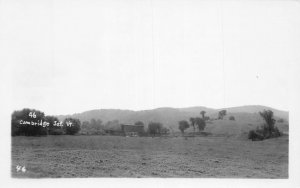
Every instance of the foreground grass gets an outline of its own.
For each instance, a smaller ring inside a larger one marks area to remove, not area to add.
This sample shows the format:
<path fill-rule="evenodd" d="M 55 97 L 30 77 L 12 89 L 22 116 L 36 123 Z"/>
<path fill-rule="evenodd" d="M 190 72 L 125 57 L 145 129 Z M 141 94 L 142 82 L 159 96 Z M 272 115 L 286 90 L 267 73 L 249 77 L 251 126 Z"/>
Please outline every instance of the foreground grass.
<path fill-rule="evenodd" d="M 12 177 L 48 178 L 49 177 L 192 177 L 237 178 L 288 178 L 288 136 L 256 142 L 241 139 L 220 137 L 197 137 L 185 139 L 181 137 L 167 138 L 135 137 L 99 136 L 50 136 L 46 137 L 12 137 Z M 26 173 L 16 171 L 16 165 L 26 166 Z"/>

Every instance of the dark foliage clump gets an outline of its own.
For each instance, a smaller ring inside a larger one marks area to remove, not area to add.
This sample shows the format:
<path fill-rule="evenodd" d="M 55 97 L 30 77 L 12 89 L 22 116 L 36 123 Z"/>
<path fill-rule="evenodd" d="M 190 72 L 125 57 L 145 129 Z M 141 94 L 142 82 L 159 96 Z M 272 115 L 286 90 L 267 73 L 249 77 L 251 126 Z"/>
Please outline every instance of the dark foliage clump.
<path fill-rule="evenodd" d="M 196 118 L 195 119 L 195 123 L 198 127 L 199 132 L 204 130 L 205 126 L 206 128 L 206 123 L 204 119 L 198 117 Z"/>
<path fill-rule="evenodd" d="M 66 118 L 63 123 L 63 129 L 65 133 L 65 134 L 70 135 L 74 135 L 80 131 L 80 129 L 81 123 L 79 119 L 71 118 Z"/>
<path fill-rule="evenodd" d="M 58 118 L 54 116 L 45 116 L 45 122 L 46 120 L 49 124 L 48 129 L 47 127 L 48 133 L 48 135 L 60 135 L 64 134 L 63 129 L 62 131 L 62 126 L 60 126 L 60 122 Z"/>
<path fill-rule="evenodd" d="M 178 127 L 182 134 L 184 134 L 184 131 L 189 128 L 189 125 L 188 121 L 184 120 L 178 122 L 179 126 L 180 127 Z"/>
<path fill-rule="evenodd" d="M 230 120 L 235 121 L 235 117 L 234 116 L 230 116 L 229 119 Z"/>
<path fill-rule="evenodd" d="M 258 126 L 256 130 L 253 130 L 249 131 L 248 135 L 248 139 L 250 139 L 253 141 L 262 140 L 282 136 L 282 134 L 279 130 L 275 125 L 276 120 L 273 117 L 273 112 L 270 110 L 264 110 L 263 112 L 259 112 L 259 113 L 266 123 L 263 126 L 259 127 Z"/>
<path fill-rule="evenodd" d="M 36 136 L 47 135 L 47 124 L 45 124 L 45 113 L 38 110 L 25 108 L 25 109 L 18 111 L 14 111 L 12 115 L 11 124 L 11 135 L 14 136 Z"/>
<path fill-rule="evenodd" d="M 251 139 L 253 141 L 258 141 L 266 139 L 278 137 L 283 135 L 282 134 L 276 126 L 270 135 L 268 128 L 268 127 L 264 125 L 264 126 L 261 127 L 256 129 L 257 130 L 253 130 L 249 131 L 248 135 L 248 139 Z"/>
<path fill-rule="evenodd" d="M 220 111 L 219 111 L 218 115 L 218 119 L 223 119 L 224 116 L 226 116 L 227 112 L 226 110 L 222 110 Z"/>
<path fill-rule="evenodd" d="M 152 136 L 154 136 L 161 135 L 161 131 L 163 127 L 163 125 L 161 123 L 157 122 L 150 122 L 148 125 L 148 134 Z"/>

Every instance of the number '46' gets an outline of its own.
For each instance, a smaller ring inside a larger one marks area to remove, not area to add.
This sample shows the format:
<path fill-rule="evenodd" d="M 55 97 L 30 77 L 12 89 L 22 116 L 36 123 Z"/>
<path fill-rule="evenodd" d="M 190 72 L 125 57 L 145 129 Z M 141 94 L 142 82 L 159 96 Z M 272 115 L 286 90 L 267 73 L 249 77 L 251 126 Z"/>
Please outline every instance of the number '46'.
<path fill-rule="evenodd" d="M 22 166 L 18 165 L 17 164 L 16 169 L 18 173 L 20 171 L 24 173 L 25 171 L 26 173 L 26 169 L 25 166 Z"/>
<path fill-rule="evenodd" d="M 36 118 L 36 116 L 35 112 L 30 112 L 29 115 L 31 118 Z"/>

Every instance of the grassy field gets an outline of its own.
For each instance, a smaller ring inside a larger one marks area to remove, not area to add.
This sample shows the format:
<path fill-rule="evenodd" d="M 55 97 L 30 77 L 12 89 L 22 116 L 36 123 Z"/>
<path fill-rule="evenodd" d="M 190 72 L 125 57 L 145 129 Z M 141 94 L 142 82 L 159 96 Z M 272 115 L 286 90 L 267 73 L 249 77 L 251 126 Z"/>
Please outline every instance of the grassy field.
<path fill-rule="evenodd" d="M 75 177 L 199 177 L 204 178 L 208 177 L 217 178 L 288 178 L 288 136 L 256 142 L 240 138 L 212 137 L 190 137 L 186 139 L 182 137 L 156 138 L 146 137 L 91 136 L 58 136 L 36 137 L 20 137 L 12 137 L 12 164 L 11 169 L 12 177 L 46 178 Z M 26 172 L 17 172 L 16 167 L 18 165 L 26 167 Z"/>

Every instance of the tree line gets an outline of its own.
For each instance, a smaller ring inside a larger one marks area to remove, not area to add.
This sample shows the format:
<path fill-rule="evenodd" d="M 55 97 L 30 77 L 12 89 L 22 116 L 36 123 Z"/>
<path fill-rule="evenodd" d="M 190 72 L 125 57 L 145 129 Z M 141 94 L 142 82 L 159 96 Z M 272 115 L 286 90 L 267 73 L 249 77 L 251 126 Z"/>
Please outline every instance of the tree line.
<path fill-rule="evenodd" d="M 190 126 L 193 127 L 194 134 L 197 127 L 199 132 L 203 131 L 206 126 L 206 121 L 210 119 L 209 116 L 205 116 L 206 112 L 204 111 L 200 111 L 201 117 L 190 117 L 188 122 L 187 120 L 182 120 L 178 122 L 179 126 L 180 127 L 178 127 L 182 134 L 184 134 L 184 131 L 190 127 Z"/>
<path fill-rule="evenodd" d="M 89 121 L 85 121 L 81 124 L 80 120 L 75 118 L 65 118 L 61 123 L 58 118 L 54 116 L 46 116 L 44 112 L 38 110 L 25 108 L 25 109 L 13 112 L 11 122 L 11 136 L 30 136 L 53 135 L 73 135 L 87 131 L 92 135 L 106 134 L 105 130 L 109 129 L 110 130 L 121 131 L 121 127 L 118 120 L 109 121 L 104 124 L 100 119 L 92 119 Z M 276 120 L 274 118 L 273 112 L 270 110 L 264 110 L 258 114 L 264 119 L 265 123 L 260 127 L 258 127 L 254 130 L 250 130 L 247 137 L 252 140 L 262 140 L 283 135 L 275 125 Z M 190 117 L 189 120 L 182 120 L 178 122 L 178 128 L 183 135 L 184 131 L 190 127 L 193 127 L 194 134 L 197 128 L 199 132 L 204 130 L 206 126 L 206 122 L 211 119 L 207 116 L 205 116 L 206 112 L 202 110 L 200 113 L 201 117 Z M 170 133 L 170 129 L 164 127 L 162 123 L 158 122 L 149 122 L 144 135 L 155 136 L 167 135 Z M 221 110 L 218 114 L 218 119 L 223 119 L 226 114 L 226 110 Z M 146 126 L 142 121 L 138 121 L 133 124 L 137 125 Z M 228 120 L 235 120 L 234 116 L 230 116 Z"/>
<path fill-rule="evenodd" d="M 184 134 L 184 131 L 190 127 L 194 127 L 193 128 L 194 134 L 196 129 L 197 128 L 199 132 L 203 131 L 206 126 L 206 122 L 209 120 L 211 120 L 209 116 L 205 116 L 206 112 L 207 111 L 201 111 L 200 113 L 201 117 L 190 117 L 189 120 L 182 120 L 178 122 L 179 126 L 180 127 L 178 127 L 182 134 Z M 226 116 L 227 112 L 226 110 L 222 110 L 218 112 L 218 115 L 217 119 L 221 120 Z M 230 115 L 229 120 L 235 120 L 235 119 L 232 115 L 231 117 Z"/>
<path fill-rule="evenodd" d="M 34 109 L 25 108 L 21 110 L 12 112 L 11 121 L 11 136 L 32 136 L 55 135 L 73 135 L 78 134 L 103 135 L 107 134 L 105 130 L 121 131 L 121 125 L 118 120 L 109 121 L 104 124 L 101 119 L 92 119 L 89 121 L 84 121 L 81 123 L 79 119 L 73 118 L 65 118 L 61 123 L 57 117 L 48 115 L 46 116 L 44 112 Z M 164 127 L 162 123 L 158 122 L 149 122 L 144 135 L 155 136 L 159 136 L 169 134 L 170 130 L 168 128 Z M 136 125 L 140 125 L 145 126 L 142 121 L 138 121 L 133 124 Z M 30 115 L 34 113 L 34 117 Z"/>
<path fill-rule="evenodd" d="M 53 135 L 62 135 L 64 134 L 69 135 L 73 135 L 79 132 L 80 130 L 81 123 L 79 119 L 71 118 L 67 118 L 61 123 L 58 118 L 54 116 L 46 116 L 45 113 L 38 110 L 26 108 L 19 111 L 15 111 L 12 113 L 11 124 L 11 136 L 30 136 Z"/>
<path fill-rule="evenodd" d="M 50 135 L 73 135 L 79 133 L 83 134 L 96 135 L 102 135 L 106 134 L 106 130 L 121 131 L 121 127 L 119 121 L 115 120 L 109 121 L 104 124 L 101 119 L 92 119 L 89 121 L 84 121 L 81 123 L 79 119 L 73 118 L 65 118 L 63 122 L 60 122 L 58 118 L 54 116 L 45 115 L 45 113 L 41 111 L 33 109 L 25 108 L 25 109 L 13 112 L 11 122 L 11 132 L 12 136 L 27 136 Z M 210 119 L 208 116 L 205 116 L 206 112 L 204 111 L 200 111 L 201 117 L 190 117 L 189 122 L 185 120 L 179 121 L 179 130 L 183 133 L 188 127 L 192 126 L 195 133 L 196 127 L 199 131 L 203 131 L 206 125 L 206 121 Z M 149 122 L 148 126 L 145 130 L 145 134 L 152 136 L 166 135 L 170 133 L 170 129 L 164 127 L 162 123 L 158 122 Z M 48 126 L 35 126 L 30 124 L 33 122 L 43 122 L 47 122 Z M 219 111 L 218 119 L 222 119 L 226 114 L 226 110 Z M 145 125 L 142 121 L 138 121 L 133 124 L 145 126 Z M 72 122 L 72 126 L 68 126 L 68 122 Z M 30 113 L 34 113 L 35 117 L 30 116 Z M 29 124 L 22 124 L 22 122 L 29 122 Z"/>
<path fill-rule="evenodd" d="M 88 135 L 103 135 L 108 134 L 107 131 L 108 130 L 117 132 L 121 132 L 121 125 L 118 120 L 107 121 L 106 123 L 103 123 L 101 119 L 92 119 L 89 121 L 83 121 L 82 124 L 81 134 Z M 140 121 L 136 121 L 133 125 L 140 126 L 144 126 L 144 135 L 154 136 L 165 135 L 169 133 L 170 131 L 169 129 L 165 127 L 162 123 L 158 122 L 150 122 L 148 123 L 148 127 L 146 127 L 144 122 Z"/>

